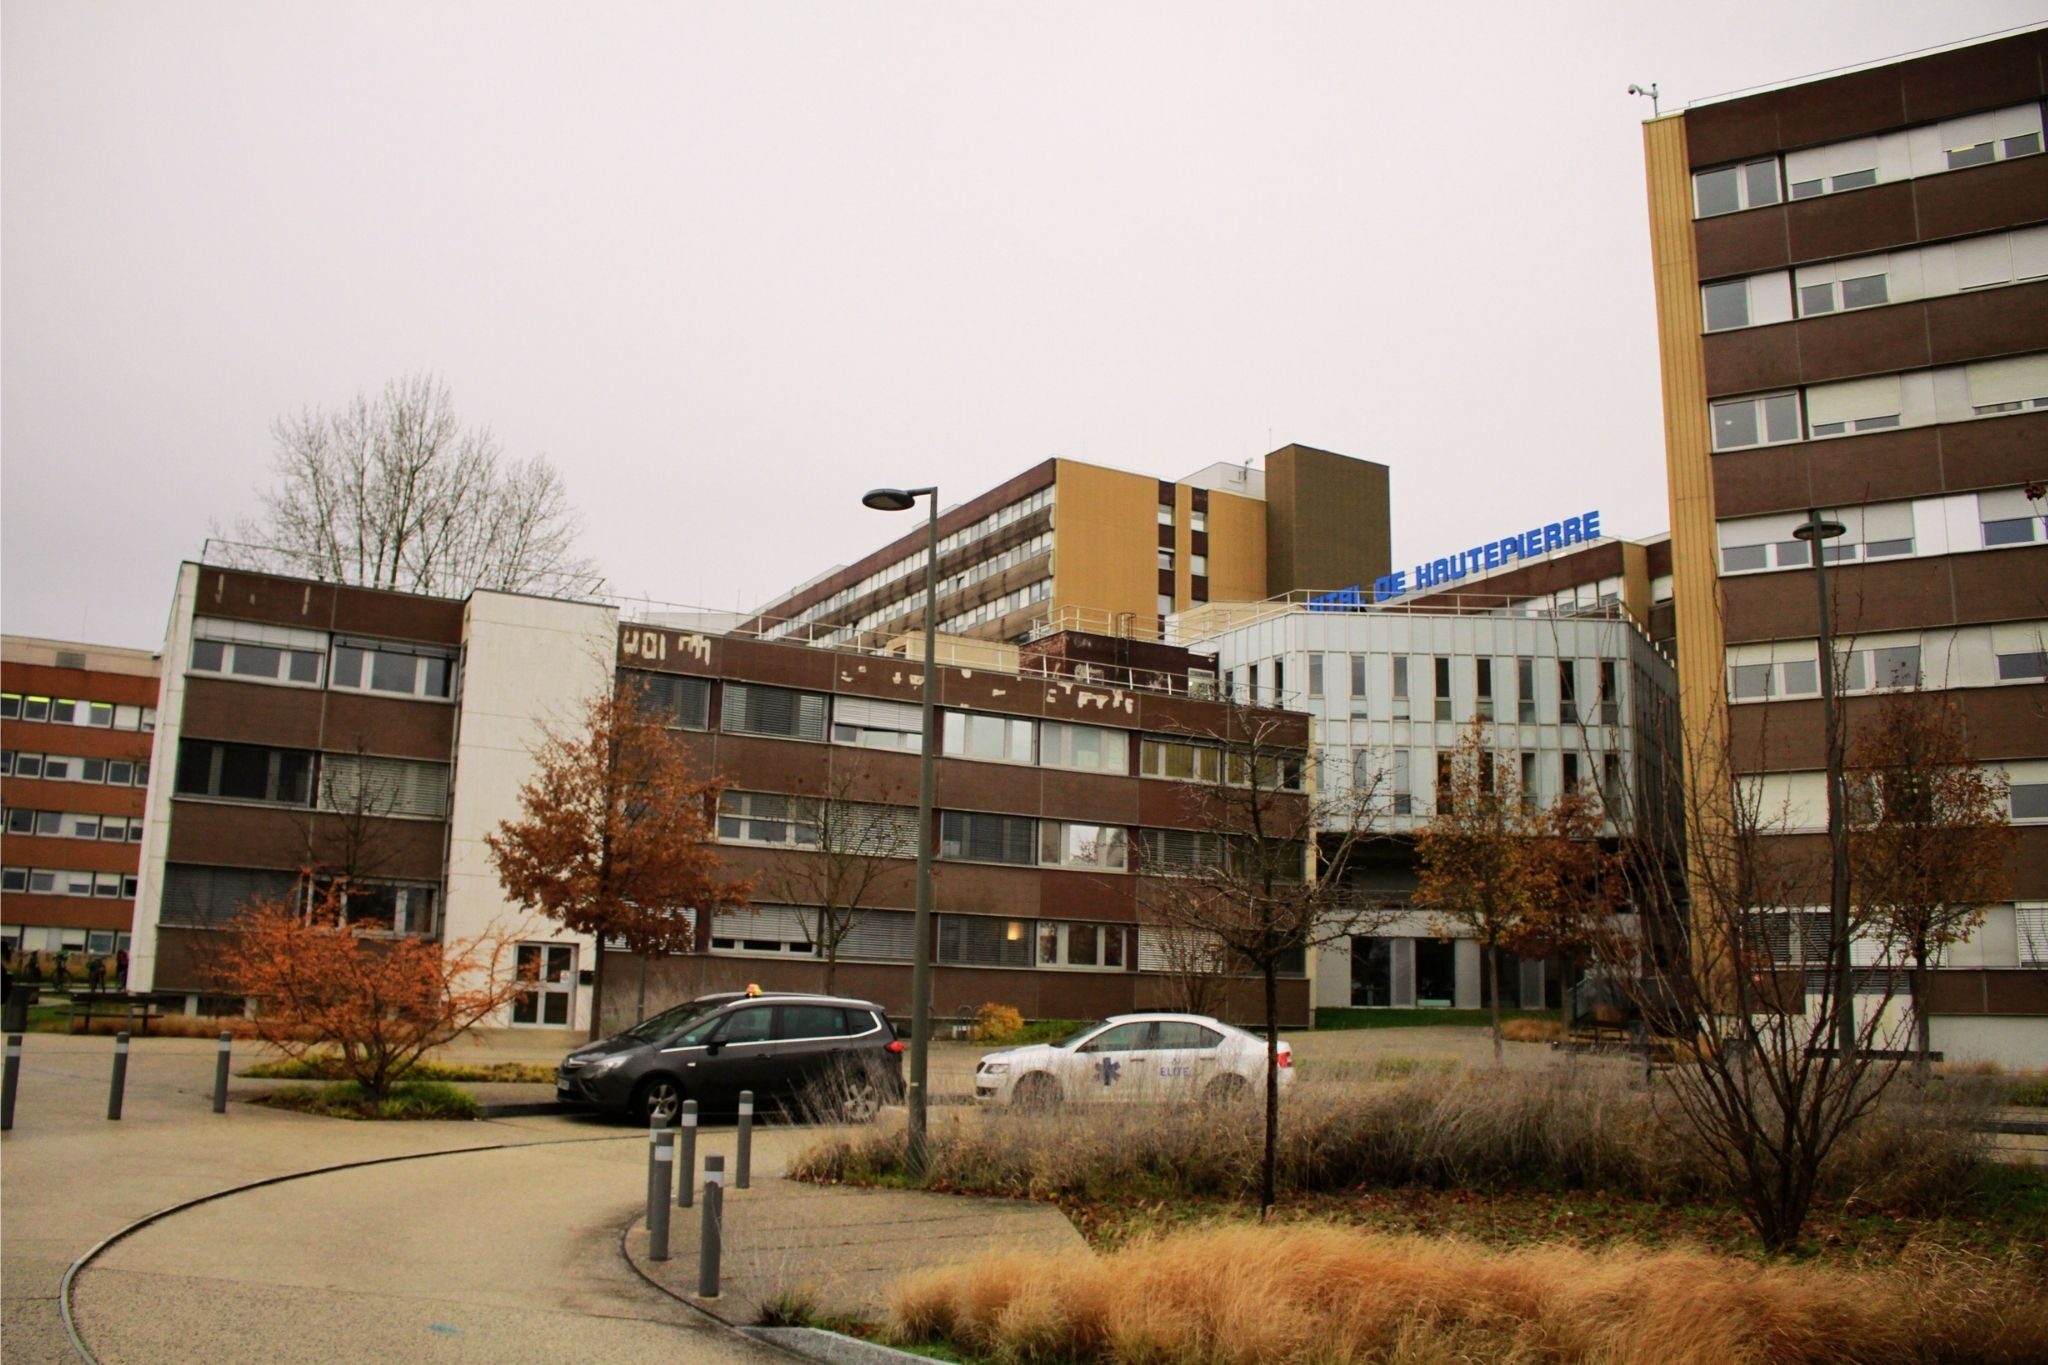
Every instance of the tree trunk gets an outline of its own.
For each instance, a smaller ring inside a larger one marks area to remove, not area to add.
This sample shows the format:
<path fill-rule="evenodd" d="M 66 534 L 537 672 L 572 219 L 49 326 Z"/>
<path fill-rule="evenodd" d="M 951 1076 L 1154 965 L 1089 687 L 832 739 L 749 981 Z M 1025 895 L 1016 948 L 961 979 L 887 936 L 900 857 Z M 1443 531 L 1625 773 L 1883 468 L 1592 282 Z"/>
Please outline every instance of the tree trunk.
<path fill-rule="evenodd" d="M 828 924 L 827 919 L 831 914 L 830 910 L 821 909 L 819 919 L 819 941 L 825 945 L 825 968 L 823 982 L 823 993 L 827 995 L 835 994 L 838 936 L 829 931 L 837 926 Z"/>
<path fill-rule="evenodd" d="M 636 1023 L 647 1018 L 647 998 L 648 954 L 644 950 L 639 956 L 638 987 L 638 995 L 636 1011 Z"/>
<path fill-rule="evenodd" d="M 1925 975 L 1927 955 L 1923 952 L 1915 954 L 1915 965 L 1909 976 L 1909 1001 L 1915 1024 L 1916 1046 L 1913 1080 L 1916 1090 L 1924 1090 L 1931 1071 L 1931 1021 L 1924 1002 Z"/>
<path fill-rule="evenodd" d="M 605 980 L 605 953 L 603 932 L 593 935 L 595 943 L 595 954 L 593 972 L 593 988 L 589 1037 L 591 1041 L 598 1041 L 604 1036 L 601 1030 Z"/>
<path fill-rule="evenodd" d="M 1276 1203 L 1276 1163 L 1278 1116 L 1277 1013 L 1277 976 L 1274 964 L 1269 960 L 1263 969 L 1265 1004 L 1266 1068 L 1264 1146 L 1261 1174 L 1261 1220 L 1269 1216 Z"/>
<path fill-rule="evenodd" d="M 1487 966 L 1491 985 L 1491 1020 L 1493 1053 L 1496 1066 L 1504 1065 L 1503 1044 L 1501 1028 L 1501 997 L 1498 964 L 1499 948 L 1489 945 L 1486 949 Z"/>

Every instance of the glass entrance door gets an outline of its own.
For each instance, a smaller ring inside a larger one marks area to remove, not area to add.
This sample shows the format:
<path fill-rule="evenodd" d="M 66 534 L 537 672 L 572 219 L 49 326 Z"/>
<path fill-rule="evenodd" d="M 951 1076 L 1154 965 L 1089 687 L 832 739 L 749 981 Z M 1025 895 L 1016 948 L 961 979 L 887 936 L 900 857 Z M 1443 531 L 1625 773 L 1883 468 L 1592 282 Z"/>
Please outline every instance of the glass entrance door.
<path fill-rule="evenodd" d="M 1351 940 L 1351 1005 L 1362 1007 L 1384 1007 L 1392 1004 L 1392 941 L 1382 937 L 1354 936 Z"/>
<path fill-rule="evenodd" d="M 530 984 L 515 998 L 512 1008 L 512 1024 L 567 1028 L 572 1022 L 574 993 L 577 982 L 574 945 L 526 943 L 516 945 L 516 968 L 521 978 Z"/>

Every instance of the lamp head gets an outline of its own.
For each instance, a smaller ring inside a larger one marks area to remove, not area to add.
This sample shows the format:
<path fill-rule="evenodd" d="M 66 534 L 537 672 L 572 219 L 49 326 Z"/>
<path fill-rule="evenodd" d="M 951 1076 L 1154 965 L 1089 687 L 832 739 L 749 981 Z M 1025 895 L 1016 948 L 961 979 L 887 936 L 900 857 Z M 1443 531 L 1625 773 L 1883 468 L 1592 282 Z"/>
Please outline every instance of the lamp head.
<path fill-rule="evenodd" d="M 892 512 L 908 510 L 914 506 L 915 498 L 909 491 L 892 488 L 879 488 L 868 491 L 862 498 L 863 505 L 871 509 Z"/>
<path fill-rule="evenodd" d="M 1792 530 L 1795 538 L 1805 541 L 1822 540 L 1830 540 L 1846 534 L 1847 527 L 1842 523 L 1831 520 L 1818 520 L 1820 521 L 1801 523 Z"/>

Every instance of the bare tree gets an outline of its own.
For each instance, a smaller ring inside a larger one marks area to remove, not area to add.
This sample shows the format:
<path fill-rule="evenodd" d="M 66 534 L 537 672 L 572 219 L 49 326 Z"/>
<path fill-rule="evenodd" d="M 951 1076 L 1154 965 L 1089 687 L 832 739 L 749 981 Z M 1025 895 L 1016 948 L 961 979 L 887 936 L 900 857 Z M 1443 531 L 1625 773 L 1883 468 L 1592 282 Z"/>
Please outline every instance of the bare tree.
<path fill-rule="evenodd" d="M 1187 822 L 1208 836 L 1204 852 L 1180 864 L 1146 857 L 1140 868 L 1149 875 L 1140 890 L 1148 917 L 1170 931 L 1217 944 L 1230 966 L 1261 978 L 1266 1046 L 1265 1128 L 1260 1195 L 1262 1212 L 1274 1206 L 1278 1125 L 1278 982 L 1282 972 L 1305 962 L 1312 949 L 1378 927 L 1392 917 L 1388 907 L 1344 884 L 1352 859 L 1374 829 L 1377 781 L 1358 782 L 1340 791 L 1304 791 L 1309 775 L 1303 716 L 1232 704 L 1221 733 L 1187 738 L 1188 749 Z"/>
<path fill-rule="evenodd" d="M 1636 813 L 1615 809 L 1624 882 L 1637 897 L 1645 932 L 1631 945 L 1617 942 L 1606 967 L 1642 1010 L 1675 1037 L 1681 1055 L 1657 1093 L 1675 1108 L 1736 1195 L 1764 1246 L 1775 1253 L 1796 1244 L 1828 1158 L 1846 1133 L 1872 1109 L 1897 1071 L 1895 1037 L 1887 1022 L 1892 973 L 1869 971 L 1857 997 L 1839 1001 L 1836 964 L 1851 946 L 1838 938 L 1825 907 L 1832 871 L 1830 853 L 1792 835 L 1805 821 L 1785 806 L 1768 806 L 1761 780 L 1737 771 L 1726 748 L 1693 741 L 1685 745 L 1684 761 L 1657 764 L 1684 809 L 1686 880 L 1680 892 L 1666 873 L 1679 861 L 1669 827 L 1638 812 L 1657 803 L 1658 793 L 1636 793 Z M 1845 1056 L 1837 1047 L 1837 1005 L 1853 1019 L 1853 1045 Z M 1698 725 L 1691 733 L 1728 733 L 1724 726 Z"/>
<path fill-rule="evenodd" d="M 1910 963 L 1909 998 L 1915 1025 L 1915 1085 L 1926 1083 L 1931 1049 L 1931 1026 L 1925 999 L 1928 965 L 1983 923 L 1985 906 L 2007 896 L 2013 832 L 2006 818 L 2006 782 L 1973 762 L 1952 702 L 1917 690 L 1899 690 L 1883 697 L 1874 720 L 1857 731 L 1849 753 L 1850 853 L 1856 898 L 1872 935 Z"/>
<path fill-rule="evenodd" d="M 773 893 L 798 911 L 811 944 L 824 960 L 823 991 L 834 993 L 840 949 L 856 925 L 861 912 L 904 888 L 914 873 L 917 833 L 913 810 L 896 803 L 855 800 L 855 793 L 868 787 L 863 767 L 852 765 L 834 768 L 824 796 L 789 796 L 791 821 L 811 834 L 799 853 L 783 858 L 762 878 Z"/>
<path fill-rule="evenodd" d="M 429 373 L 393 379 L 376 398 L 361 394 L 334 411 L 307 408 L 274 421 L 273 484 L 262 494 L 263 514 L 238 523 L 224 554 L 241 566 L 301 574 L 335 582 L 456 597 L 478 588 L 544 593 L 588 590 L 595 576 L 592 562 L 573 554 L 578 527 L 559 476 L 543 456 L 508 463 L 488 428 L 463 426 L 444 382 Z"/>

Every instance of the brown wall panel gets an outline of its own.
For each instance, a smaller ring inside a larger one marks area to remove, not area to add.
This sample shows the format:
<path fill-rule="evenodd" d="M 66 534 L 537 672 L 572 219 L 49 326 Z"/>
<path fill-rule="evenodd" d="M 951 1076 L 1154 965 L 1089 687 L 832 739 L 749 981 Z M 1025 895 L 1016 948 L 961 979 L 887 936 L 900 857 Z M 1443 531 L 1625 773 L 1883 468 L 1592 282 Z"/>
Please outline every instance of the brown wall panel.
<path fill-rule="evenodd" d="M 2011 900 L 2035 900 L 2048 899 L 2048 825 L 2016 826 L 2012 862 Z"/>
<path fill-rule="evenodd" d="M 742 790 L 790 793 L 822 794 L 826 791 L 831 754 L 824 742 L 776 739 L 744 735 L 722 734 L 718 735 L 713 753 L 714 768 Z"/>
<path fill-rule="evenodd" d="M 2048 350 L 2048 280 L 1931 299 L 1918 307 L 1925 311 L 1931 364 L 1948 365 L 2007 354 Z"/>
<path fill-rule="evenodd" d="M 143 815 L 145 805 L 145 788 L 133 786 L 114 786 L 73 782 L 48 782 L 10 777 L 0 780 L 0 803 L 10 807 L 40 810 L 58 810 L 81 814 L 122 815 Z"/>
<path fill-rule="evenodd" d="M 1930 363 L 1925 304 L 1907 303 L 1888 307 L 1832 314 L 1790 323 L 1798 338 L 1798 369 L 1788 381 L 1808 384 L 1922 368 Z"/>
<path fill-rule="evenodd" d="M 1140 779 L 1107 777 L 1046 768 L 1042 774 L 1041 795 L 1044 816 L 1129 826 L 1138 822 Z"/>
<path fill-rule="evenodd" d="M 1795 510 L 1808 506 L 1831 507 L 1868 502 L 1918 497 L 1943 493 L 1940 461 L 1935 456 L 1941 442 L 1936 428 L 1915 428 L 1815 441 L 1804 448 L 1810 471 L 1809 501 L 1786 504 L 1782 510 Z"/>
<path fill-rule="evenodd" d="M 1041 874 L 1040 917 L 1130 923 L 1138 919 L 1136 885 L 1141 879 L 1130 875 L 1100 874 L 1049 869 Z"/>
<path fill-rule="evenodd" d="M 1993 622 L 2034 620 L 2048 617 L 2048 544 L 1953 556 L 1951 560 L 1958 620 L 1969 622 Z"/>
<path fill-rule="evenodd" d="M 2035 969 L 1982 970 L 1965 969 L 1933 972 L 1928 979 L 1928 1012 L 1937 1015 L 1978 1015 L 2031 1016 L 2048 1015 L 2048 973 Z"/>
<path fill-rule="evenodd" d="M 1898 68 L 1881 67 L 1778 90 L 1778 133 L 1782 148 L 1802 148 L 1861 136 L 1872 130 L 1901 127 L 1907 117 Z"/>
<path fill-rule="evenodd" d="M 329 751 L 447 762 L 452 758 L 457 707 L 445 703 L 405 700 L 339 691 L 326 691 L 326 716 L 319 746 Z"/>
<path fill-rule="evenodd" d="M 175 863 L 293 870 L 310 862 L 340 862 L 349 837 L 342 820 L 310 811 L 180 799 L 174 802 L 168 856 Z M 357 864 L 361 874 L 374 877 L 439 880 L 446 835 L 445 825 L 435 820 L 370 820 L 355 839 L 365 849 Z"/>
<path fill-rule="evenodd" d="M 1825 766 L 1825 737 L 1818 698 L 1729 707 L 1731 758 L 1738 771 L 1817 771 Z M 1958 689 L 1928 695 L 1931 700 L 1955 705 L 1972 755 L 1988 760 L 2029 757 L 2039 752 L 2043 707 L 2048 701 L 2048 686 Z M 1857 737 L 1882 720 L 1885 698 L 1859 695 L 1842 698 L 1844 723 L 1852 764 Z"/>
<path fill-rule="evenodd" d="M 158 698 L 159 680 L 155 675 L 144 676 L 12 661 L 6 661 L 0 668 L 0 690 L 31 695 L 153 706 Z M 139 734 L 145 744 L 149 736 L 144 732 L 126 731 L 131 740 Z M 8 730 L 12 734 L 17 724 L 30 725 L 35 723 L 8 721 Z"/>
<path fill-rule="evenodd" d="M 195 605 L 197 615 L 247 620 L 314 629 L 332 628 L 335 586 L 212 567 L 199 568 Z"/>
<path fill-rule="evenodd" d="M 331 627 L 335 632 L 377 638 L 455 646 L 461 643 L 465 609 L 461 601 L 406 594 L 396 594 L 343 587 L 336 591 Z"/>
<path fill-rule="evenodd" d="M 1716 397 L 1783 387 L 1795 381 L 1800 361 L 1796 322 L 1706 334 L 1702 340 L 1708 394 Z"/>
<path fill-rule="evenodd" d="M 211 962 L 221 940 L 219 932 L 161 925 L 157 932 L 154 984 L 157 990 L 211 992 L 216 988 Z"/>
<path fill-rule="evenodd" d="M 9 926 L 99 929 L 126 932 L 132 928 L 134 903 L 132 899 L 108 899 L 22 893 L 9 893 L 0 912 L 0 921 Z M 73 980 L 83 982 L 85 969 L 74 962 L 72 969 Z"/>
<path fill-rule="evenodd" d="M 134 873 L 138 868 L 140 845 L 130 842 L 109 842 L 59 837 L 8 834 L 0 837 L 0 858 L 10 867 L 30 867 L 75 871 Z M 16 893 L 9 892 L 10 902 Z"/>
<path fill-rule="evenodd" d="M 1908 629 L 1949 622 L 1951 615 L 1950 558 L 1936 558 L 1831 568 L 1828 574 L 1835 628 L 1838 633 Z M 1808 570 L 1721 579 L 1726 610 L 1725 629 L 1728 643 L 1791 638 L 1809 638 L 1818 634 L 1815 577 Z"/>
<path fill-rule="evenodd" d="M 319 748 L 325 692 L 317 689 L 273 686 L 188 675 L 182 724 L 184 737 L 310 749 Z"/>
<path fill-rule="evenodd" d="M 933 866 L 934 908 L 945 912 L 1034 919 L 1040 912 L 1041 875 L 1035 867 L 1008 867 L 940 861 Z"/>
<path fill-rule="evenodd" d="M 1697 259 L 1697 280 L 1710 280 L 1738 276 L 1784 267 L 1791 255 L 1784 207 L 1772 207 L 1696 220 L 1691 224 Z"/>
<path fill-rule="evenodd" d="M 1039 770 L 1033 766 L 941 759 L 935 765 L 935 805 L 942 810 L 974 810 L 1036 815 L 1042 805 Z"/>
<path fill-rule="evenodd" d="M 2043 475 L 2042 450 L 2048 450 L 2048 412 L 2035 411 L 2004 415 L 1994 419 L 1951 424 L 1939 428 L 1946 490 L 1959 491 L 2013 486 Z"/>
<path fill-rule="evenodd" d="M 1170 828 L 1202 828 L 1197 795 L 1200 789 L 1189 783 L 1164 779 L 1140 779 L 1138 798 L 1138 824 L 1147 827 Z"/>
<path fill-rule="evenodd" d="M 1942 120 L 1983 109 L 2000 107 L 2040 97 L 2043 91 L 2043 68 L 2048 62 L 2048 34 L 2035 32 L 1923 57 L 1898 66 L 1906 121 L 1913 124 Z"/>
<path fill-rule="evenodd" d="M 1913 181 L 1903 181 L 1878 185 L 1865 189 L 1802 200 L 1763 212 L 1783 212 L 1786 217 L 1786 234 L 1789 246 L 1788 262 L 1795 263 L 1859 255 L 1917 240 Z"/>
<path fill-rule="evenodd" d="M 714 647 L 718 676 L 762 684 L 815 691 L 830 691 L 837 654 L 812 648 L 756 641 L 734 636 L 717 638 Z"/>
<path fill-rule="evenodd" d="M 152 753 L 155 734 L 88 727 L 24 722 L 8 722 L 5 729 L 5 747 L 23 752 L 148 761 Z"/>
<path fill-rule="evenodd" d="M 916 755 L 832 746 L 828 793 L 838 798 L 894 805 L 915 805 L 919 792 L 919 760 Z"/>
<path fill-rule="evenodd" d="M 1771 91 L 1746 99 L 1727 100 L 1688 110 L 1682 115 L 1687 141 L 1687 165 L 1696 170 L 1776 151 L 1783 144 L 1779 133 L 1777 92 Z"/>
<path fill-rule="evenodd" d="M 1917 237 L 1900 238 L 1901 245 L 1913 241 L 1937 241 L 2042 222 L 2048 199 L 2048 157 L 2036 155 L 1922 178 L 1909 183 L 1916 193 Z"/>

